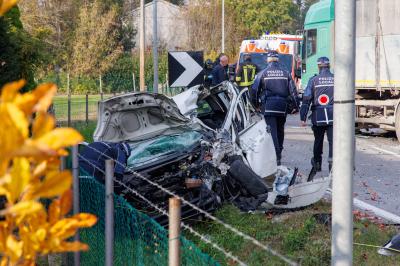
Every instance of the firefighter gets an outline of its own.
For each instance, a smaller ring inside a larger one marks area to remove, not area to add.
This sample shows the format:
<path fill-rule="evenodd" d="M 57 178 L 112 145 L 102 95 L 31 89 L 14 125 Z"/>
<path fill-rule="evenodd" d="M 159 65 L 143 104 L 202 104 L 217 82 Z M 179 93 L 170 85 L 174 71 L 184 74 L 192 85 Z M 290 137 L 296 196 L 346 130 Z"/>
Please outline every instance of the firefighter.
<path fill-rule="evenodd" d="M 312 112 L 311 117 L 314 136 L 313 158 L 310 160 L 313 168 L 311 171 L 310 176 L 315 175 L 315 173 L 321 171 L 324 136 L 326 132 L 329 144 L 329 154 L 328 158 L 329 170 L 331 170 L 332 166 L 333 123 L 333 113 L 334 91 L 334 76 L 330 70 L 330 60 L 326 57 L 320 57 L 317 61 L 319 72 L 319 74 L 310 79 L 304 93 L 302 107 L 301 105 L 300 116 L 302 126 L 306 126 L 307 117 L 310 107 Z"/>
<path fill-rule="evenodd" d="M 212 78 L 213 62 L 209 59 L 208 58 L 204 64 L 204 85 L 207 89 L 208 88 L 210 87 L 212 82 Z"/>
<path fill-rule="evenodd" d="M 268 54 L 267 67 L 259 73 L 257 75 L 251 90 L 251 97 L 253 105 L 260 111 L 264 113 L 265 120 L 270 129 L 275 148 L 277 160 L 277 164 L 281 165 L 281 156 L 283 148 L 284 136 L 284 126 L 286 122 L 287 110 L 289 98 L 295 104 L 294 108 L 289 112 L 294 113 L 298 111 L 298 97 L 296 88 L 290 73 L 279 63 L 278 53 L 274 51 Z"/>
<path fill-rule="evenodd" d="M 222 55 L 219 59 L 219 63 L 213 68 L 212 75 L 212 86 L 215 86 L 226 80 L 229 80 L 228 71 L 228 56 L 224 55 Z"/>
<path fill-rule="evenodd" d="M 252 62 L 251 56 L 250 54 L 246 54 L 245 56 L 244 54 L 244 63 L 239 65 L 239 67 L 236 76 L 236 82 L 241 90 L 245 88 L 249 88 L 254 82 L 255 76 L 258 71 L 258 70 L 257 66 L 253 63 Z"/>

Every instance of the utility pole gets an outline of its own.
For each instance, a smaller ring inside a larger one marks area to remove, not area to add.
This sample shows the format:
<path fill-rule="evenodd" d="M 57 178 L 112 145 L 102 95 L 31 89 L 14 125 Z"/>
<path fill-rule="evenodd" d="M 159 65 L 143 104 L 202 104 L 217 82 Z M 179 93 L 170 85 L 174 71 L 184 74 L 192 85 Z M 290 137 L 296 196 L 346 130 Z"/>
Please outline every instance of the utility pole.
<path fill-rule="evenodd" d="M 158 24 L 157 11 L 157 0 L 153 0 L 153 64 L 154 72 L 153 91 L 154 93 L 158 93 L 158 81 L 159 77 L 158 72 L 158 35 L 157 28 Z"/>
<path fill-rule="evenodd" d="M 355 136 L 355 105 L 354 101 L 355 97 L 355 36 L 356 0 L 335 0 L 335 46 L 334 56 L 335 60 L 334 109 L 334 126 L 333 149 L 333 182 L 332 205 L 332 266 L 348 266 L 352 265 L 353 255 L 353 216 L 352 212 L 353 204 L 353 184 Z"/>
<path fill-rule="evenodd" d="M 140 51 L 140 91 L 145 91 L 145 72 L 144 74 L 145 68 L 145 55 L 144 51 L 145 47 L 145 5 L 144 0 L 140 0 L 140 24 L 139 28 L 140 40 L 139 39 Z"/>
<path fill-rule="evenodd" d="M 221 26 L 222 38 L 221 43 L 222 41 L 221 46 L 221 52 L 224 53 L 225 49 L 225 31 L 224 27 L 225 13 L 225 6 L 224 2 L 226 1 L 222 0 L 222 13 Z"/>

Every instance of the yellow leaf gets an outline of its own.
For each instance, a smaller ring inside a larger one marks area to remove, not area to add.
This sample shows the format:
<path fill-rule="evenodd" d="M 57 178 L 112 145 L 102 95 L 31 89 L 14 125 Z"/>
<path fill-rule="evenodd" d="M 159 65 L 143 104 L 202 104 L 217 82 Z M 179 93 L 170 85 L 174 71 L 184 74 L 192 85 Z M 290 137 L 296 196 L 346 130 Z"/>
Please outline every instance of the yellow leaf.
<path fill-rule="evenodd" d="M 32 134 L 33 138 L 37 138 L 40 137 L 49 132 L 53 129 L 55 125 L 55 121 L 54 117 L 46 113 L 38 113 L 32 127 Z"/>
<path fill-rule="evenodd" d="M 42 162 L 35 167 L 32 174 L 32 178 L 36 180 L 38 178 L 44 175 L 46 170 L 47 170 L 47 161 L 44 161 Z"/>
<path fill-rule="evenodd" d="M 56 150 L 66 147 L 70 146 L 75 145 L 83 141 L 83 137 L 81 136 L 79 132 L 74 129 L 70 128 L 57 128 L 47 133 L 41 137 L 35 140 L 34 142 L 39 145 L 45 145 L 51 149 Z"/>
<path fill-rule="evenodd" d="M 70 189 L 63 193 L 63 194 L 60 199 L 60 215 L 63 216 L 67 215 L 70 211 L 72 207 L 72 196 L 73 198 L 72 190 Z"/>
<path fill-rule="evenodd" d="M 56 93 L 57 89 L 56 85 L 51 83 L 46 83 L 48 84 L 42 84 L 37 87 L 33 92 L 33 93 L 38 100 L 39 98 L 39 100 L 34 110 L 36 112 L 47 112 L 48 109 L 52 103 L 53 98 Z"/>
<path fill-rule="evenodd" d="M 50 232 L 50 233 L 56 237 L 63 239 L 70 237 L 74 235 L 77 229 L 86 227 L 90 227 L 94 225 L 97 221 L 97 219 L 95 215 L 84 213 L 80 213 L 75 215 L 70 218 L 67 218 L 60 220 L 51 227 Z"/>
<path fill-rule="evenodd" d="M 97 218 L 95 215 L 88 213 L 80 213 L 75 215 L 74 215 L 70 218 L 78 221 L 79 228 L 80 227 L 90 227 L 97 223 Z"/>
<path fill-rule="evenodd" d="M 9 202 L 13 204 L 20 196 L 28 184 L 30 179 L 30 165 L 29 161 L 25 158 L 16 158 L 13 160 L 13 164 L 11 172 L 11 179 L 9 184 L 8 185 L 8 190 L 10 194 Z"/>
<path fill-rule="evenodd" d="M 5 215 L 9 214 L 15 216 L 19 216 L 23 217 L 27 215 L 34 214 L 32 213 L 38 212 L 43 209 L 43 206 L 39 203 L 35 201 L 22 201 L 4 210 L 0 210 L 0 215 Z"/>
<path fill-rule="evenodd" d="M 40 242 L 44 241 L 46 237 L 47 233 L 45 229 L 44 228 L 40 228 L 40 229 L 36 231 L 35 235 Z"/>
<path fill-rule="evenodd" d="M 8 253 L 10 256 L 11 261 L 14 262 L 18 261 L 21 256 L 22 256 L 23 248 L 23 242 L 21 241 L 16 240 L 14 236 L 13 235 L 9 235 L 6 243 Z"/>
<path fill-rule="evenodd" d="M 9 262 L 8 257 L 2 257 L 0 264 L 0 266 L 8 266 L 9 264 Z"/>
<path fill-rule="evenodd" d="M 1 101 L 2 103 L 11 102 L 14 100 L 18 93 L 23 87 L 26 83 L 25 80 L 20 80 L 18 81 L 9 83 L 3 86 L 1 94 Z M 4 1 L 3 4 L 4 6 Z M 1 6 L 2 6 L 1 4 L 0 5 Z"/>
<path fill-rule="evenodd" d="M 49 198 L 60 195 L 70 188 L 72 183 L 72 177 L 69 171 L 57 172 L 59 171 L 54 171 L 47 174 L 43 182 L 39 186 L 39 187 L 32 192 L 30 198 L 34 199 L 39 198 Z"/>
<path fill-rule="evenodd" d="M 60 218 L 60 212 L 61 214 L 60 205 L 60 199 L 55 199 L 57 200 L 53 200 L 53 201 L 50 205 L 48 211 L 49 222 L 51 225 L 56 223 Z"/>
<path fill-rule="evenodd" d="M 82 251 L 86 251 L 89 249 L 88 245 L 85 244 L 80 242 L 74 241 L 76 242 L 62 242 L 57 248 L 56 252 L 71 252 Z"/>
<path fill-rule="evenodd" d="M 48 83 L 46 84 L 41 84 L 31 92 L 26 93 L 22 95 L 17 96 L 14 102 L 26 115 L 30 115 L 34 112 L 46 112 L 51 104 L 54 96 L 56 92 L 56 85 Z"/>

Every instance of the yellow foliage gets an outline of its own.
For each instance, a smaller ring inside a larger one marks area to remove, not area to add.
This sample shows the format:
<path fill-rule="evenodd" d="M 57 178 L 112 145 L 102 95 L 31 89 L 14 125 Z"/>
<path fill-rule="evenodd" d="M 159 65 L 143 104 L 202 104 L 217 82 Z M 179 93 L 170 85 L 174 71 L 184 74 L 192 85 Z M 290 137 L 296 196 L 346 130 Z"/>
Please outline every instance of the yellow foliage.
<path fill-rule="evenodd" d="M 59 171 L 59 156 L 66 154 L 66 147 L 77 144 L 83 140 L 82 136 L 75 130 L 71 128 L 55 128 L 55 120 L 47 111 L 56 92 L 56 87 L 52 84 L 41 85 L 31 92 L 22 94 L 18 91 L 26 84 L 23 80 L 5 85 L 2 89 L 0 100 L 0 160 L 0 194 L 6 198 L 6 206 L 0 212 L 0 265 L 34 265 L 38 256 L 56 252 L 68 252 L 88 249 L 88 245 L 78 242 L 68 242 L 67 240 L 74 235 L 79 228 L 91 227 L 96 223 L 97 219 L 94 215 L 82 213 L 69 217 L 65 217 L 70 212 L 72 205 L 72 198 L 71 189 L 72 179 L 70 171 Z M 52 200 L 47 210 L 41 203 L 39 199 L 48 199 Z M 5 2 L 0 0 L 1 8 L 6 6 Z"/>
<path fill-rule="evenodd" d="M 82 136 L 75 130 L 71 128 L 55 128 L 55 118 L 47 113 L 56 92 L 56 86 L 52 84 L 44 84 L 37 87 L 34 91 L 22 94 L 18 92 L 27 83 L 22 80 L 5 85 L 1 90 L 0 100 L 0 195 L 6 198 L 4 209 L 0 209 L 0 266 L 13 265 L 35 265 L 37 256 L 58 252 L 70 252 L 89 249 L 87 245 L 79 242 L 68 242 L 67 239 L 74 235 L 79 228 L 90 227 L 96 223 L 97 219 L 94 215 L 82 213 L 69 217 L 65 217 L 70 212 L 72 205 L 72 195 L 70 190 L 72 179 L 69 171 L 59 171 L 59 156 L 68 154 L 64 148 L 77 144 L 83 140 Z M 18 2 L 17 0 L 0 0 L 0 17 L 4 14 Z M 48 212 L 39 199 L 52 199 Z"/>
<path fill-rule="evenodd" d="M 5 13 L 15 5 L 17 4 L 18 0 L 0 0 L 0 16 L 4 15 Z"/>

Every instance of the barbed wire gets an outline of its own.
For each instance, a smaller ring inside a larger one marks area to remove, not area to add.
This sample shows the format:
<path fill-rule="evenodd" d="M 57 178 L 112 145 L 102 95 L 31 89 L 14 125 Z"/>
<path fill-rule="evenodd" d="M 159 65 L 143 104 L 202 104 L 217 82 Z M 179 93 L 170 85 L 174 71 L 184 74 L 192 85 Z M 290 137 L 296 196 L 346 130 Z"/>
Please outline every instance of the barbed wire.
<path fill-rule="evenodd" d="M 221 247 L 217 244 L 208 239 L 207 238 L 207 237 L 198 232 L 194 229 L 188 225 L 183 222 L 181 222 L 181 226 L 185 229 L 187 230 L 194 235 L 198 237 L 204 242 L 208 243 L 209 244 L 214 248 L 224 254 L 224 256 L 228 258 L 233 260 L 242 266 L 247 266 L 247 264 L 242 261 L 237 257 L 230 252 Z M 123 183 L 114 177 L 113 176 L 113 181 L 126 188 L 126 189 L 140 198 L 152 207 L 162 214 L 168 217 L 169 217 L 169 213 L 165 210 L 152 202 L 148 199 L 142 195 L 136 190 L 127 186 Z M 78 154 L 78 157 L 85 161 L 92 166 L 98 170 L 105 174 L 105 171 L 104 171 L 92 163 L 82 156 Z"/>
<path fill-rule="evenodd" d="M 203 214 L 208 218 L 216 222 L 237 235 L 250 242 L 262 249 L 268 252 L 284 261 L 290 265 L 298 265 L 297 263 L 286 257 L 273 249 L 267 245 L 262 243 L 256 239 L 242 232 L 209 213 L 181 197 L 175 193 L 170 191 L 167 189 L 143 176 L 137 172 L 133 170 L 109 156 L 103 152 L 96 149 L 88 145 L 84 147 L 86 147 L 91 149 L 99 154 L 103 155 L 107 158 L 113 160 L 117 164 L 121 166 L 130 173 L 139 178 L 158 188 L 162 191 L 181 200 L 182 202 Z"/>

